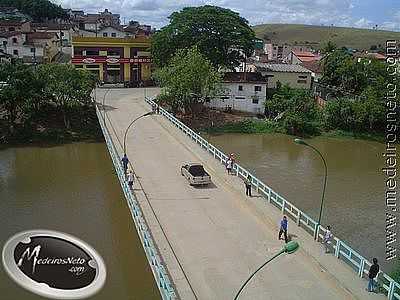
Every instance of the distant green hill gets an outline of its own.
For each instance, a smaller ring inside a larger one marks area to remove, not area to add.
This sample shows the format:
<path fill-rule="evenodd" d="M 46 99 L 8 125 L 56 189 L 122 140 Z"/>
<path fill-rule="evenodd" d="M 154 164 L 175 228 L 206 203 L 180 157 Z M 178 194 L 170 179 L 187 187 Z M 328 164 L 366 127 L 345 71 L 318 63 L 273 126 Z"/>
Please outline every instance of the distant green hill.
<path fill-rule="evenodd" d="M 336 27 L 321 26 L 288 24 L 265 24 L 261 25 L 253 26 L 256 36 L 264 40 L 271 40 L 278 43 L 299 44 L 311 44 L 312 47 L 316 49 L 320 48 L 324 43 L 330 40 L 334 42 L 339 47 L 345 46 L 350 48 L 359 49 L 364 49 L 368 50 L 372 45 L 376 45 L 379 48 L 384 48 L 385 44 L 388 39 L 394 39 L 400 42 L 400 32 L 396 32 L 380 30 L 365 29 Z"/>

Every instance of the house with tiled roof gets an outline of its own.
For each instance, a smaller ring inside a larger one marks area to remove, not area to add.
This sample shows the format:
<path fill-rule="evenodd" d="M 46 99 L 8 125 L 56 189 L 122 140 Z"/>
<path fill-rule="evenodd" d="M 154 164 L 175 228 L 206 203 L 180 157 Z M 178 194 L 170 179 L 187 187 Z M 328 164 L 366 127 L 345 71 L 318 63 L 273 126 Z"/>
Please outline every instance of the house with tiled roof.
<path fill-rule="evenodd" d="M 312 81 L 311 71 L 298 64 L 267 63 L 258 62 L 254 62 L 253 64 L 256 71 L 262 73 L 260 74 L 268 79 L 268 88 L 275 89 L 280 86 L 284 85 L 288 85 L 293 88 L 306 89 L 310 89 Z"/>
<path fill-rule="evenodd" d="M 8 20 L 0 19 L 0 31 L 12 31 L 27 32 L 31 32 L 32 30 L 30 21 Z"/>
<path fill-rule="evenodd" d="M 321 58 L 321 56 L 319 54 L 310 52 L 311 51 L 291 51 L 287 57 L 283 60 L 284 63 L 293 64 L 301 64 L 305 62 L 316 61 L 320 60 Z"/>
<path fill-rule="evenodd" d="M 2 52 L 12 56 L 14 58 L 19 59 L 26 63 L 34 63 L 51 62 L 58 50 L 57 45 L 57 39 L 55 33 L 38 32 L 24 33 L 13 31 L 9 32 L 0 32 L 0 43 Z"/>
<path fill-rule="evenodd" d="M 73 36 L 77 36 L 79 35 L 79 31 L 77 25 L 71 24 L 46 23 L 35 23 L 31 25 L 33 26 L 32 27 L 35 32 L 45 32 L 57 34 L 56 35 L 56 36 L 59 42 L 61 37 L 63 44 L 62 44 L 64 47 L 71 46 L 72 42 L 72 38 Z"/>

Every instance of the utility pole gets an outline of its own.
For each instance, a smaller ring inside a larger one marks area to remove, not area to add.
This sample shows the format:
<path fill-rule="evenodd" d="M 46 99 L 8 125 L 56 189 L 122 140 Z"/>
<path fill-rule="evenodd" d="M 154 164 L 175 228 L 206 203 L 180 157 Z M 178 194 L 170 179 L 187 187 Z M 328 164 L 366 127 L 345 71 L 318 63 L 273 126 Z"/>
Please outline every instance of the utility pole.
<path fill-rule="evenodd" d="M 62 45 L 63 41 L 62 34 L 61 24 L 59 24 L 59 28 L 60 40 L 60 53 L 62 53 Z"/>

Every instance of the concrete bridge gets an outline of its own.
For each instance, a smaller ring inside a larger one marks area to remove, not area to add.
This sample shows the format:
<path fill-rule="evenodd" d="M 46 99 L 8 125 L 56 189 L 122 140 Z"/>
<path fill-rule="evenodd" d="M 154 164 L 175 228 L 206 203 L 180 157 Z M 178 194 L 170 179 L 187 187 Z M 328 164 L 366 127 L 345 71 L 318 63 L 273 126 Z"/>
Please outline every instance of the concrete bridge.
<path fill-rule="evenodd" d="M 259 195 L 251 198 L 246 197 L 242 180 L 236 176 L 228 175 L 221 164 L 169 122 L 163 115 L 152 115 L 134 123 L 127 136 L 126 150 L 137 177 L 134 192 L 175 290 L 177 299 L 232 299 L 244 281 L 264 262 L 282 248 L 284 242 L 278 240 L 278 223 L 283 214 Z M 362 299 L 384 299 L 388 296 L 369 293 L 365 290 L 367 285 L 366 279 L 361 277 L 349 266 L 332 254 L 325 254 L 320 243 L 315 242 L 312 236 L 290 219 L 289 232 L 292 238 L 300 244 L 300 250 L 293 254 L 280 256 L 257 274 L 240 295 L 239 299 L 287 300 L 298 299 L 315 300 Z M 152 109 L 144 100 L 145 92 L 149 96 L 158 94 L 159 89 L 115 89 L 111 90 L 99 89 L 97 93 L 97 102 L 102 102 L 105 92 L 106 122 L 108 131 L 120 157 L 123 152 L 123 138 L 126 129 L 133 119 Z M 213 185 L 205 188 L 190 187 L 180 173 L 180 166 L 187 162 L 201 162 L 212 176 Z"/>

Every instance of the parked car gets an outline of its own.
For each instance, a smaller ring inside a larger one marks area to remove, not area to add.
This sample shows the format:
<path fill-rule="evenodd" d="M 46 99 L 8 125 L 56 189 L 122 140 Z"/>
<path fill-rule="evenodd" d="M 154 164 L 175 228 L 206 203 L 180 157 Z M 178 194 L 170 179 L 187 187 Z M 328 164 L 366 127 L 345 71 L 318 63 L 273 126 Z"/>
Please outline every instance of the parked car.
<path fill-rule="evenodd" d="M 181 167 L 181 175 L 185 177 L 189 182 L 190 185 L 207 185 L 211 183 L 211 177 L 205 170 L 201 164 L 195 163 L 191 163 L 185 165 Z"/>

